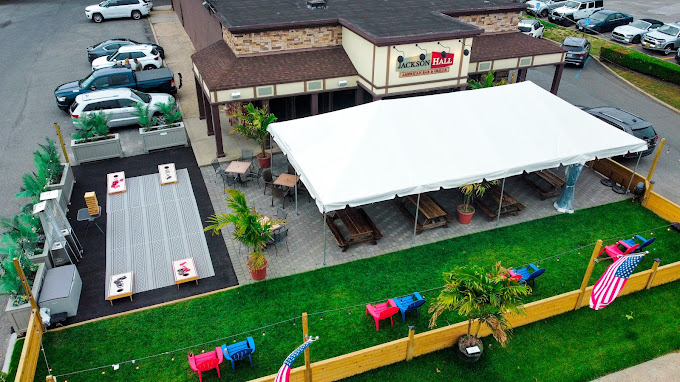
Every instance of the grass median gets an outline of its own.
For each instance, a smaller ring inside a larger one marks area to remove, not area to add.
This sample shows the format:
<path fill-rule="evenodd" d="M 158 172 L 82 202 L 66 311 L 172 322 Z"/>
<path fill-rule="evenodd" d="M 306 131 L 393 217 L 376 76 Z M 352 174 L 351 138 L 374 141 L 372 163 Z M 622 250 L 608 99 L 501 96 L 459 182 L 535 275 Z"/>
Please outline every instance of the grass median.
<path fill-rule="evenodd" d="M 655 256 L 667 263 L 680 260 L 680 234 L 663 228 L 669 223 L 636 204 L 624 201 L 442 241 L 376 257 L 281 278 L 268 280 L 212 295 L 127 315 L 46 333 L 43 341 L 47 358 L 55 376 L 92 368 L 96 369 L 59 378 L 67 381 L 155 380 L 194 381 L 197 377 L 187 364 L 188 351 L 199 352 L 253 336 L 256 344 L 252 367 L 246 362 L 239 362 L 234 373 L 226 363 L 221 370 L 233 381 L 244 381 L 276 372 L 285 358 L 302 340 L 300 319 L 284 321 L 305 312 L 310 312 L 309 326 L 311 334 L 322 337 L 311 349 L 313 362 L 358 350 L 406 336 L 408 324 L 416 325 L 419 331 L 426 330 L 429 317 L 424 308 L 419 318 L 409 316 L 405 325 L 397 315 L 393 327 L 382 321 L 380 331 L 375 330 L 372 318 L 364 315 L 366 303 L 439 287 L 443 284 L 441 273 L 459 265 L 473 263 L 482 265 L 500 261 L 506 266 L 520 266 L 531 261 L 548 270 L 538 281 L 529 302 L 573 290 L 579 287 L 596 239 L 608 239 L 608 245 L 620 237 L 629 237 L 635 233 L 657 237 L 651 252 L 636 269 L 641 271 L 651 268 Z M 451 314 L 439 318 L 440 325 L 461 321 L 459 317 Z M 36 380 L 43 380 L 47 371 L 41 355 Z M 600 262 L 595 269 L 591 285 L 610 263 Z M 10 372 L 15 371 L 22 345 L 19 341 L 14 354 Z M 204 381 L 217 380 L 216 373 L 205 373 Z M 437 290 L 424 294 L 426 299 L 436 295 Z M 113 364 L 120 364 L 120 368 L 114 372 Z"/>

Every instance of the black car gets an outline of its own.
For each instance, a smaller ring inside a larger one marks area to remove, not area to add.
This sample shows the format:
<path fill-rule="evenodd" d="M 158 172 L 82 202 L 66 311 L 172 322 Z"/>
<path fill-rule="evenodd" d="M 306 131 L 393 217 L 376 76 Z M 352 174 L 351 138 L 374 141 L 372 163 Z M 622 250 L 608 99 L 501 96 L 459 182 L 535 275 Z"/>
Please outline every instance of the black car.
<path fill-rule="evenodd" d="M 591 47 L 591 43 L 585 38 L 579 37 L 566 37 L 562 43 L 561 47 L 567 50 L 565 61 L 582 67 L 584 66 L 586 61 L 589 56 Z"/>
<path fill-rule="evenodd" d="M 97 58 L 103 56 L 107 56 L 116 52 L 121 46 L 134 45 L 151 45 L 157 49 L 162 59 L 165 59 L 163 48 L 157 44 L 149 43 L 141 43 L 130 39 L 122 38 L 117 38 L 104 41 L 87 48 L 88 61 L 92 62 Z"/>
<path fill-rule="evenodd" d="M 597 107 L 593 108 L 581 107 L 581 109 L 603 121 L 623 131 L 647 142 L 648 149 L 642 152 L 642 156 L 650 155 L 654 150 L 658 140 L 658 136 L 651 123 L 638 116 L 618 108 L 605 106 L 606 107 Z M 628 153 L 622 156 L 625 158 L 636 158 L 640 153 Z"/>
<path fill-rule="evenodd" d="M 602 33 L 601 32 L 611 31 L 617 27 L 622 25 L 626 25 L 633 22 L 633 16 L 620 12 L 608 10 L 601 10 L 594 13 L 590 16 L 584 19 L 579 20 L 576 26 L 578 30 Z"/>

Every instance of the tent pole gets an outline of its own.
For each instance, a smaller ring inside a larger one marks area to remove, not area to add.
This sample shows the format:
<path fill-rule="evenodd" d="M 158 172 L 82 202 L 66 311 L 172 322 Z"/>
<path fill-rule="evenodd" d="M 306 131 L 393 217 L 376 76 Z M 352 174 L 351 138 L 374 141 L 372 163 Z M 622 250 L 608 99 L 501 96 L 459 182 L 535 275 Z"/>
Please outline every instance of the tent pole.
<path fill-rule="evenodd" d="M 274 170 L 273 169 L 273 146 L 272 137 L 270 133 L 269 135 L 270 153 L 270 169 Z"/>
<path fill-rule="evenodd" d="M 415 246 L 416 241 L 417 225 L 419 209 L 420 195 L 420 193 L 419 192 L 417 199 L 416 209 L 415 214 L 415 218 L 413 234 L 413 240 L 412 245 Z"/>
<path fill-rule="evenodd" d="M 642 151 L 640 151 L 638 157 L 634 170 L 632 174 L 627 188 L 626 189 L 626 194 L 627 194 L 631 186 L 635 175 L 637 171 L 638 166 L 642 155 Z"/>
<path fill-rule="evenodd" d="M 502 203 L 504 190 L 505 178 L 503 178 L 500 197 L 498 209 L 496 222 L 496 226 L 498 226 L 502 207 Z"/>
<path fill-rule="evenodd" d="M 298 196 L 297 189 L 298 189 L 297 185 L 298 181 L 297 176 L 297 172 L 295 172 L 295 199 L 296 211 L 296 215 L 299 215 L 298 208 Z"/>
<path fill-rule="evenodd" d="M 323 266 L 326 266 L 326 213 L 324 208 L 323 215 L 323 227 L 324 245 L 323 244 L 324 249 L 323 262 Z"/>

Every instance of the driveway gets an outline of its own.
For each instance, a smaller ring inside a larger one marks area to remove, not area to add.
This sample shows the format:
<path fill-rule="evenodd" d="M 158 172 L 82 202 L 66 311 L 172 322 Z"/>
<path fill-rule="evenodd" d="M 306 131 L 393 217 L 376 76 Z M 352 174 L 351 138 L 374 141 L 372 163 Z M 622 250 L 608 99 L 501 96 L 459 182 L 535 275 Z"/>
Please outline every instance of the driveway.
<path fill-rule="evenodd" d="M 653 178 L 656 182 L 654 189 L 658 192 L 676 203 L 680 203 L 680 178 L 676 175 L 680 174 L 680 130 L 677 123 L 680 117 L 678 113 L 657 103 L 621 81 L 595 60 L 591 58 L 583 69 L 567 66 L 562 77 L 558 95 L 572 104 L 592 107 L 606 105 L 618 107 L 640 116 L 652 123 L 660 138 L 666 138 L 666 143 Z M 551 84 L 554 68 L 547 68 L 529 69 L 527 79 L 549 90 Z M 641 159 L 639 167 L 643 175 L 647 174 L 653 160 L 654 156 L 650 155 Z M 635 166 L 636 159 L 627 159 L 620 162 L 630 168 Z"/>

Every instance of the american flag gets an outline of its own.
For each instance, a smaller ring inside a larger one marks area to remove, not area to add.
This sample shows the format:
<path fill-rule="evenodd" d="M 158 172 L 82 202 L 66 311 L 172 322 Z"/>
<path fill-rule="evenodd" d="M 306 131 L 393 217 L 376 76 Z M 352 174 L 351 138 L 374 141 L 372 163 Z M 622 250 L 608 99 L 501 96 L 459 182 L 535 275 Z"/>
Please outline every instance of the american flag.
<path fill-rule="evenodd" d="M 292 365 L 295 360 L 310 344 L 316 340 L 310 338 L 302 344 L 287 357 L 279 370 L 277 374 L 274 382 L 288 382 Z"/>
<path fill-rule="evenodd" d="M 595 284 L 590 299 L 590 307 L 596 310 L 602 309 L 607 306 L 616 298 L 635 268 L 642 259 L 646 253 L 640 253 L 621 257 L 608 267 L 606 271 Z"/>

